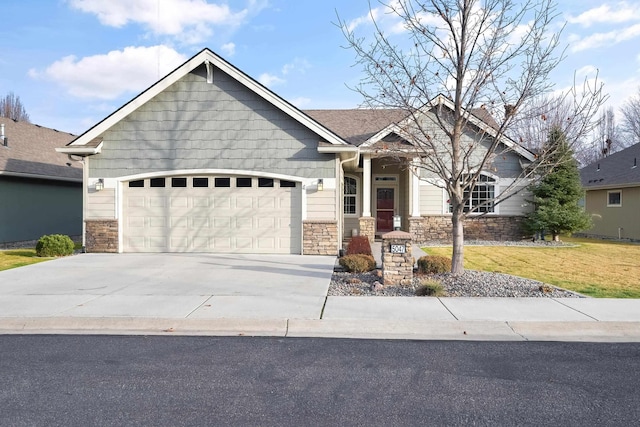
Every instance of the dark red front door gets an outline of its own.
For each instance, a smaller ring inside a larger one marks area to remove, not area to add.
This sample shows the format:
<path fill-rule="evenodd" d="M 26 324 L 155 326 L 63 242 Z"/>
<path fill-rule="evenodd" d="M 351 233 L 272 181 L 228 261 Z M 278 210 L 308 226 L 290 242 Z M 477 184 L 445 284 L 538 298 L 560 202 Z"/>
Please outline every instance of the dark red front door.
<path fill-rule="evenodd" d="M 376 231 L 381 233 L 392 231 L 393 229 L 394 201 L 394 188 L 376 188 Z"/>

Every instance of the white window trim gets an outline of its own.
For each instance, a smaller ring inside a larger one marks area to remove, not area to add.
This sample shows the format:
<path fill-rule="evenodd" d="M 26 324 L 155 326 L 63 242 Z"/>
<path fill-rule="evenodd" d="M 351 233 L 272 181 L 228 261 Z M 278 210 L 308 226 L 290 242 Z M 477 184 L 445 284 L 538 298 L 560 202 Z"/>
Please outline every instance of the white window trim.
<path fill-rule="evenodd" d="M 607 207 L 622 207 L 622 201 L 623 203 L 622 196 L 622 190 L 610 190 L 608 191 L 607 192 L 607 198 L 606 203 L 607 201 Z M 609 201 L 610 200 L 609 195 L 612 193 L 619 193 L 620 197 L 620 203 L 618 204 L 610 204 Z"/>
<path fill-rule="evenodd" d="M 494 201 L 496 196 L 500 194 L 500 177 L 491 173 L 487 172 L 482 172 L 481 175 L 484 175 L 494 180 Z M 500 204 L 494 204 L 494 210 L 491 212 L 481 212 L 475 211 L 471 212 L 467 212 L 467 216 L 478 216 L 482 215 L 487 216 L 500 215 Z M 444 214 L 451 215 L 449 208 L 450 203 L 449 202 L 450 198 L 448 192 L 443 187 L 443 210 Z M 469 198 L 469 203 L 471 200 Z"/>
<path fill-rule="evenodd" d="M 356 195 L 349 195 L 345 194 L 344 180 L 343 183 L 343 189 L 342 194 L 343 200 L 342 207 L 344 216 L 351 218 L 355 218 L 360 217 L 360 207 L 361 203 L 360 198 L 362 190 L 360 180 L 357 176 L 345 174 L 343 179 L 349 178 L 355 180 L 356 184 Z M 355 214 L 348 213 L 344 212 L 345 208 L 344 199 L 347 196 L 355 196 L 356 204 L 356 210 Z"/>

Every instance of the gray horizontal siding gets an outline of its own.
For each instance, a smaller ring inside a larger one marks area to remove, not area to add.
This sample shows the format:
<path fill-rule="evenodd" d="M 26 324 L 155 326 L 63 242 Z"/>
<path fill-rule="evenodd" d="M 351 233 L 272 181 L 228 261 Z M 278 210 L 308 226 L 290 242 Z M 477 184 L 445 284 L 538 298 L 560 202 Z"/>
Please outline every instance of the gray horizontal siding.
<path fill-rule="evenodd" d="M 90 173 L 92 177 L 113 177 L 178 169 L 225 169 L 248 170 L 313 178 L 332 178 L 335 173 L 335 155 L 317 153 L 317 144 L 321 138 L 218 69 L 214 70 L 214 84 L 207 84 L 203 66 L 184 77 L 102 134 L 104 143 L 101 153 L 92 157 Z"/>
<path fill-rule="evenodd" d="M 4 201 L 0 204 L 0 243 L 18 242 L 38 239 L 44 235 L 51 234 L 62 234 L 72 236 L 78 236 L 82 234 L 82 188 L 80 183 L 69 183 L 8 177 L 0 177 L 0 193 Z"/>

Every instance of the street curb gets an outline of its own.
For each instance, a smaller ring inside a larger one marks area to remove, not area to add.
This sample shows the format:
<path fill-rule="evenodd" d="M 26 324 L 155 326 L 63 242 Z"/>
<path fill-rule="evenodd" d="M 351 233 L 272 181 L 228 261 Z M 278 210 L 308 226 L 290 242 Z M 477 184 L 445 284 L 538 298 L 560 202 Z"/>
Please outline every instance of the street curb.
<path fill-rule="evenodd" d="M 418 322 L 406 320 L 391 320 L 377 319 L 373 320 L 349 319 L 324 320 L 300 319 L 166 319 L 133 317 L 103 318 L 60 317 L 56 318 L 0 318 L 0 335 L 21 334 L 119 335 L 209 336 L 246 336 L 344 338 L 368 339 L 439 340 L 495 341 L 555 341 L 578 342 L 640 342 L 640 322 L 555 322 L 521 321 L 512 322 L 496 321 L 452 321 Z"/>

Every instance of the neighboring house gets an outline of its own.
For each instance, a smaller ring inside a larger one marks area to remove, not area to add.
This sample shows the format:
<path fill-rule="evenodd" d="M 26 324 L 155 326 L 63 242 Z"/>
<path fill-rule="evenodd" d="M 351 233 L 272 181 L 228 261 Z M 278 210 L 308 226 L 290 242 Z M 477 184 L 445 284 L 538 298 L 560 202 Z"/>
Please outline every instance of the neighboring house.
<path fill-rule="evenodd" d="M 592 237 L 636 240 L 640 242 L 640 142 L 621 151 L 612 154 L 585 167 L 580 171 L 582 184 L 586 191 L 585 200 L 585 210 L 592 215 L 593 225 L 591 229 L 579 234 Z"/>
<path fill-rule="evenodd" d="M 206 252 L 336 254 L 344 239 L 357 232 L 371 238 L 392 229 L 392 215 L 400 215 L 403 229 L 412 233 L 416 241 L 449 238 L 451 225 L 445 191 L 414 176 L 408 168 L 400 166 L 384 148 L 385 143 L 399 139 L 396 123 L 403 121 L 403 113 L 385 110 L 301 111 L 206 48 L 59 151 L 85 157 L 85 235 L 88 252 Z M 499 239 L 521 238 L 519 224 L 523 214 L 524 198 L 519 195 L 489 209 L 484 216 L 468 222 L 467 235 Z M 496 160 L 474 194 L 473 203 L 477 203 L 513 180 L 533 155 L 522 148 L 513 150 Z M 488 125 L 475 117 L 480 126 Z"/>
<path fill-rule="evenodd" d="M 0 116 L 0 248 L 17 247 L 31 244 L 45 234 L 65 234 L 75 238 L 82 235 L 82 164 L 68 159 L 67 155 L 56 152 L 56 148 L 73 140 L 74 135 L 24 122 L 18 122 Z"/>

